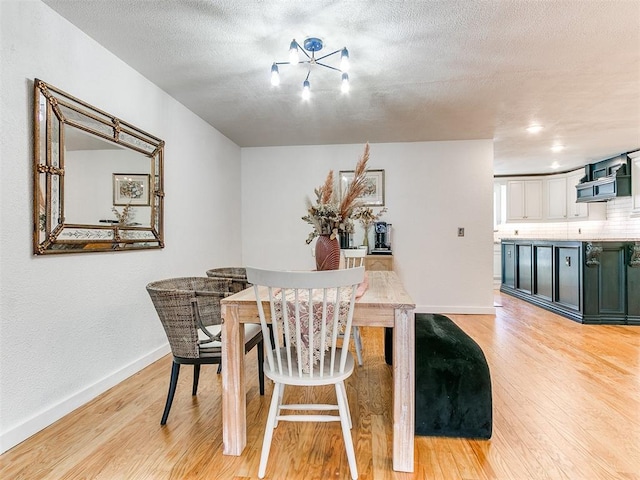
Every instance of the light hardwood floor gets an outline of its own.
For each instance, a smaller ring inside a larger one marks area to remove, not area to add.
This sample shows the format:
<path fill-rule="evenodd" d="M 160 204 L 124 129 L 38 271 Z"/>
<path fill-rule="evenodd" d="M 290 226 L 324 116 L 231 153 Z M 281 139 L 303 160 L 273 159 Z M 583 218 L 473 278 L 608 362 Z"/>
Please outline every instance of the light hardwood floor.
<path fill-rule="evenodd" d="M 348 393 L 354 424 L 353 434 L 360 479 L 515 479 L 567 479 L 586 480 L 609 479 L 640 480 L 640 327 L 581 325 L 497 292 L 497 315 L 453 315 L 449 316 L 481 346 L 487 358 L 492 376 L 494 425 L 492 440 L 416 437 L 415 474 L 394 473 L 391 468 L 391 374 L 383 359 L 382 329 L 362 328 L 365 360 L 348 382 Z M 256 479 L 263 432 L 272 387 L 268 385 L 265 397 L 259 397 L 254 351 L 248 359 L 248 445 L 242 457 L 222 456 L 220 406 L 221 377 L 215 374 L 216 366 L 204 367 L 198 396 L 191 397 L 192 368 L 184 367 L 167 426 L 159 426 L 169 380 L 170 358 L 165 357 L 1 456 L 0 479 Z M 283 423 L 276 429 L 267 471 L 268 479 L 346 479 L 350 477 L 339 425 Z M 308 391 L 290 389 L 287 394 L 304 400 Z M 332 394 L 331 388 L 319 396 Z"/>

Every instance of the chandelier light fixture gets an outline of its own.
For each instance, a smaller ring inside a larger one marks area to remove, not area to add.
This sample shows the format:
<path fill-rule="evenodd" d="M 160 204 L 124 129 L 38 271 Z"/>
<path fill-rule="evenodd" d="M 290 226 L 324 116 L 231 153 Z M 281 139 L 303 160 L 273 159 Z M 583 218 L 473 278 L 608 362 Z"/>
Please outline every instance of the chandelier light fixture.
<path fill-rule="evenodd" d="M 285 62 L 273 62 L 271 69 L 271 85 L 276 86 L 280 85 L 279 65 L 288 65 L 307 64 L 308 68 L 306 77 L 303 82 L 302 87 L 302 98 L 308 100 L 311 95 L 311 86 L 309 80 L 312 67 L 316 65 L 341 73 L 341 90 L 344 94 L 349 92 L 349 77 L 348 73 L 349 67 L 349 53 L 346 47 L 316 58 L 316 53 L 323 49 L 323 43 L 321 39 L 314 37 L 305 38 L 302 47 L 294 38 L 290 44 L 289 53 L 289 61 Z M 322 61 L 340 53 L 340 63 L 339 68 L 323 63 Z M 307 59 L 300 60 L 300 51 L 304 54 Z"/>

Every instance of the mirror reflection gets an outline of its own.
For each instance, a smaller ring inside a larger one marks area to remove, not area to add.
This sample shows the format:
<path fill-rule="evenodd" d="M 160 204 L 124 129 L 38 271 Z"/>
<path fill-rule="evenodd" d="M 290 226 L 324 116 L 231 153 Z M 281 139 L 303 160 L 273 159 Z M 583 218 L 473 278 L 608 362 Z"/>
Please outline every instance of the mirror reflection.
<path fill-rule="evenodd" d="M 163 248 L 162 222 L 163 218 L 163 141 L 74 97 L 40 80 L 35 81 L 34 170 L 34 254 L 110 251 L 156 248 Z"/>

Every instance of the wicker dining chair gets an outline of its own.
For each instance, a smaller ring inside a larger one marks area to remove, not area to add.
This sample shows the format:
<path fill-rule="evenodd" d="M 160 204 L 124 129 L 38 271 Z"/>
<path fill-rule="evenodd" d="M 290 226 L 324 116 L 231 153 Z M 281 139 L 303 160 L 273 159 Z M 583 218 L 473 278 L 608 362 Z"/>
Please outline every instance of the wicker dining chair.
<path fill-rule="evenodd" d="M 201 364 L 221 364 L 222 358 L 220 337 L 221 333 L 221 323 L 220 300 L 230 294 L 230 280 L 201 277 L 180 277 L 151 282 L 146 287 L 167 336 L 173 356 L 173 360 L 169 390 L 162 418 L 161 425 L 166 423 L 175 393 L 181 364 L 193 364 L 194 368 L 192 395 L 196 395 L 199 381 L 200 368 Z M 260 326 L 247 324 L 245 328 L 245 354 L 257 345 L 259 385 L 260 394 L 264 396 L 264 376 L 263 365 L 264 359 L 263 338 Z"/>
<path fill-rule="evenodd" d="M 221 267 L 207 270 L 206 274 L 209 278 L 213 278 L 225 280 L 230 280 L 230 293 L 237 293 L 249 287 L 250 285 L 247 280 L 246 269 L 242 267 Z"/>

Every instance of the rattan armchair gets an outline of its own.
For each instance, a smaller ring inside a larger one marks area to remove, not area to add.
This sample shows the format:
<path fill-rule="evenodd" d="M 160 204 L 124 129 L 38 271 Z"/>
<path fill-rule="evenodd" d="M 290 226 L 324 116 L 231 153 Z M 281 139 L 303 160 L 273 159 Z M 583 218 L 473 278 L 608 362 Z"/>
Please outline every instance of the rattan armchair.
<path fill-rule="evenodd" d="M 206 275 L 211 278 L 230 281 L 230 292 L 235 293 L 239 292 L 249 287 L 250 285 L 247 280 L 246 269 L 242 267 L 222 267 L 218 268 L 214 268 L 206 271 Z"/>
<path fill-rule="evenodd" d="M 166 424 L 174 396 L 181 364 L 193 364 L 194 368 L 192 395 L 196 395 L 201 364 L 221 364 L 222 359 L 220 338 L 221 328 L 220 300 L 231 294 L 230 289 L 231 280 L 202 277 L 183 277 L 162 280 L 150 283 L 146 287 L 167 336 L 173 356 L 173 360 L 169 390 L 161 423 Z M 264 356 L 262 332 L 259 325 L 246 325 L 245 330 L 245 354 L 257 345 L 260 395 L 264 395 L 264 383 L 263 362 Z"/>

